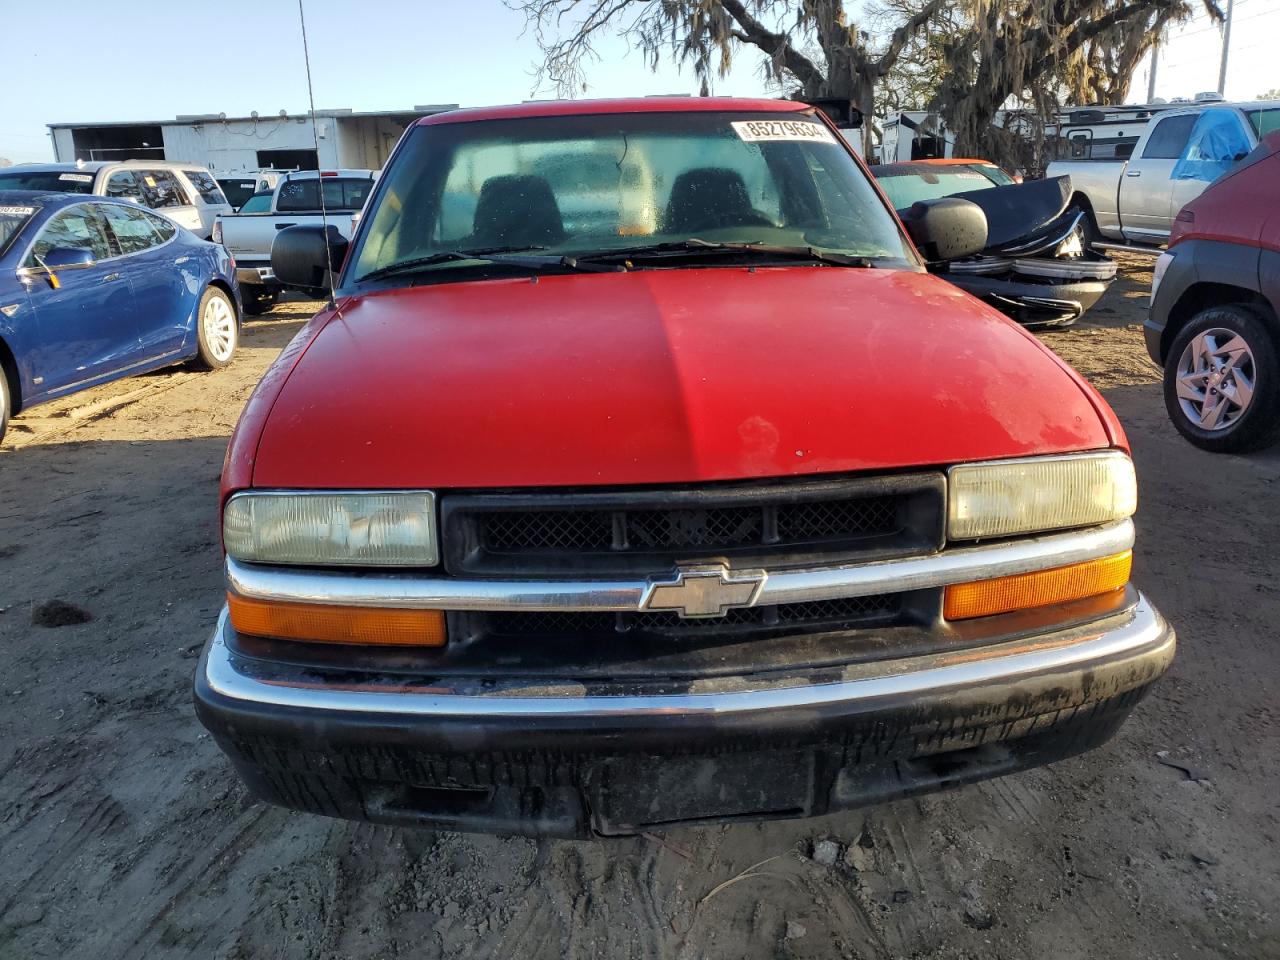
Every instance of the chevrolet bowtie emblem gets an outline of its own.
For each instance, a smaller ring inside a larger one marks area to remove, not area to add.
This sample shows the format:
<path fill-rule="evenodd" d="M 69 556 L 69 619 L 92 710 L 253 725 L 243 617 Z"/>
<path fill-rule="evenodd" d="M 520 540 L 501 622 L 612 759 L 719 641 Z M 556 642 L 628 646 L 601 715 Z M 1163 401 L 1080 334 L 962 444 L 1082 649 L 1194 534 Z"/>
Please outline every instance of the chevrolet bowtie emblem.
<path fill-rule="evenodd" d="M 642 611 L 674 611 L 682 618 L 715 617 L 724 615 L 728 610 L 753 605 L 766 579 L 766 573 L 762 570 L 730 571 L 723 563 L 681 566 L 673 579 L 652 581 L 641 605 Z"/>

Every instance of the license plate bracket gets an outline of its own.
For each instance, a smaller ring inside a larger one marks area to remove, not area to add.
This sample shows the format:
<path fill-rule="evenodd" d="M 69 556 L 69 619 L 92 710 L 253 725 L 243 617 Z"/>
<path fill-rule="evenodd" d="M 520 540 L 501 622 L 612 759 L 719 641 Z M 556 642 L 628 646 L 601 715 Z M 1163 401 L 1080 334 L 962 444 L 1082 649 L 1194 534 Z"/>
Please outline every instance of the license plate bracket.
<path fill-rule="evenodd" d="M 700 756 L 642 756 L 611 758 L 597 766 L 590 793 L 595 831 L 606 835 L 633 834 L 648 828 L 745 817 L 760 818 L 808 815 L 813 808 L 815 778 L 815 757 L 812 751 L 754 751 Z"/>

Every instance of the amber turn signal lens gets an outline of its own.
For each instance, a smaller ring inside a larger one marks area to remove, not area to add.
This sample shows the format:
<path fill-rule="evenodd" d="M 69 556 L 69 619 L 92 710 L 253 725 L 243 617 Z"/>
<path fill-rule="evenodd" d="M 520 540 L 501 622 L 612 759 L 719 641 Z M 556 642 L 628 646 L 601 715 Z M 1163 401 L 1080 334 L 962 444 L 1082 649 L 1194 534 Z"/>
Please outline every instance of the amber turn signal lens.
<path fill-rule="evenodd" d="M 324 643 L 434 647 L 443 647 L 447 641 L 445 613 L 439 610 L 376 608 L 261 601 L 228 592 L 227 597 L 231 622 L 236 631 L 248 635 Z"/>
<path fill-rule="evenodd" d="M 944 616 L 947 620 L 967 619 L 1067 602 L 1118 590 L 1129 581 L 1131 566 L 1131 550 L 1111 556 L 1056 568 L 987 580 L 950 585 L 945 589 Z"/>

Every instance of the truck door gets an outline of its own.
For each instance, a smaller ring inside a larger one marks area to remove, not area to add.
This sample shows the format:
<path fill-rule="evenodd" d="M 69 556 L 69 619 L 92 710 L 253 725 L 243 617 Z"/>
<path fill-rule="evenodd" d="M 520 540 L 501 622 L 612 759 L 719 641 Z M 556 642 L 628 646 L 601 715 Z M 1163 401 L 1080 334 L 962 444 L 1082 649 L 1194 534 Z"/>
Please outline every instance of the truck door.
<path fill-rule="evenodd" d="M 1129 162 L 1122 175 L 1119 190 L 1119 207 L 1122 230 L 1126 238 L 1142 242 L 1160 242 L 1167 240 L 1173 215 L 1170 211 L 1173 189 L 1172 172 L 1185 147 L 1199 114 L 1193 112 L 1155 117 L 1140 151 Z"/>

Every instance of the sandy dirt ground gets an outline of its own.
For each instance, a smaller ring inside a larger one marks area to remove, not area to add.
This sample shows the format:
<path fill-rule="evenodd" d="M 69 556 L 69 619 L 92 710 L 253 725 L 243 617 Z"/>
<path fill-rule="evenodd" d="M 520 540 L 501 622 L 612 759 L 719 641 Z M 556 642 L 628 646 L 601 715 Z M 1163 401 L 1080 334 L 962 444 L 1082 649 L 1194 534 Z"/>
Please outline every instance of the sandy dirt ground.
<path fill-rule="evenodd" d="M 240 359 L 217 375 L 172 371 L 98 388 L 17 418 L 0 462 L 0 958 L 302 958 L 497 957 L 1054 958 L 1280 957 L 1280 646 L 1276 641 L 1280 451 L 1247 458 L 1204 455 L 1180 440 L 1165 418 L 1157 377 L 1140 344 L 1150 263 L 1137 258 L 1084 322 L 1043 339 L 1098 384 L 1128 427 L 1142 480 L 1136 579 L 1176 626 L 1182 646 L 1171 673 L 1108 747 L 1056 765 L 952 792 L 811 821 L 702 828 L 609 843 L 543 842 L 384 828 L 293 814 L 251 801 L 196 720 L 189 700 L 192 669 L 222 600 L 214 500 L 226 439 L 255 380 L 316 305 L 293 302 L 247 327 Z"/>

